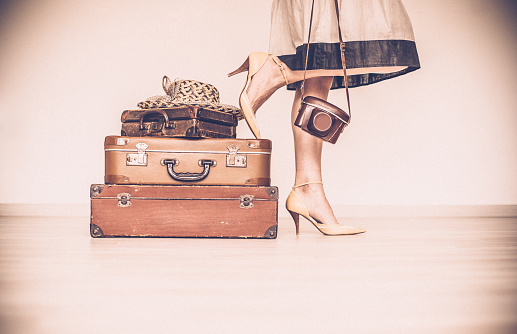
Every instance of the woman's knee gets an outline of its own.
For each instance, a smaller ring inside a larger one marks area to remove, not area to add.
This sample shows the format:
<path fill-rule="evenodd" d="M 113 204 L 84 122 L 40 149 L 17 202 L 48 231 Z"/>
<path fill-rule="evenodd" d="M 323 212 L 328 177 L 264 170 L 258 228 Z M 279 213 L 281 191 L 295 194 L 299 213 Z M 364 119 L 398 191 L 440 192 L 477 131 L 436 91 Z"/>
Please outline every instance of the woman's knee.
<path fill-rule="evenodd" d="M 326 98 L 330 89 L 332 85 L 333 79 L 335 77 L 316 77 L 305 80 L 304 95 L 310 95 L 322 98 Z"/>

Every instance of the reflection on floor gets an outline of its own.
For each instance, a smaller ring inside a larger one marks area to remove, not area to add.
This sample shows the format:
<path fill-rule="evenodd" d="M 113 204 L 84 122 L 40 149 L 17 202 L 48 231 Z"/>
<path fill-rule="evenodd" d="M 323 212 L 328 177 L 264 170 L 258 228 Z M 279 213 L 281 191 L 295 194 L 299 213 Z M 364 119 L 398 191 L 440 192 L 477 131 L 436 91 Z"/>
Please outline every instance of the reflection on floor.
<path fill-rule="evenodd" d="M 325 237 L 309 224 L 302 224 L 300 236 L 295 236 L 292 221 L 280 219 L 278 239 L 272 240 L 144 238 L 89 238 L 89 218 L 0 217 L 0 333 L 245 333 L 517 333 L 517 218 L 385 219 L 355 219 L 347 223 L 367 228 L 368 232 L 357 236 Z"/>

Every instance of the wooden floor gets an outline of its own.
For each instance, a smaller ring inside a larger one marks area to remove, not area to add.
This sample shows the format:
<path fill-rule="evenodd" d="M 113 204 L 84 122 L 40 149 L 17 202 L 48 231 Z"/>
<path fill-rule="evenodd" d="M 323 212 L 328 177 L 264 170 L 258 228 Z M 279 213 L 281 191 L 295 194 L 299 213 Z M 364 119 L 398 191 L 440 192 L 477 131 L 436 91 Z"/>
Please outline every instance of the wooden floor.
<path fill-rule="evenodd" d="M 301 235 L 295 236 L 292 221 L 280 219 L 278 240 L 143 238 L 139 239 L 121 238 L 90 239 L 88 218 L 1 217 L 0 225 L 0 334 L 77 333 L 470 333 L 517 333 L 517 218 L 384 219 L 350 221 L 369 230 L 364 235 L 343 237 L 325 237 L 309 224 L 302 224 Z"/>

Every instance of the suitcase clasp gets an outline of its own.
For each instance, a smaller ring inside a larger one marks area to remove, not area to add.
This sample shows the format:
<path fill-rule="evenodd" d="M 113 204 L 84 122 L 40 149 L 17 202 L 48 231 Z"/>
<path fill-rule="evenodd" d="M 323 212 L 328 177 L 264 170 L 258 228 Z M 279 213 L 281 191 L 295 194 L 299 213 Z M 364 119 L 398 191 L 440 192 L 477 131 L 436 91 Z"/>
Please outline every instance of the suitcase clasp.
<path fill-rule="evenodd" d="M 240 154 L 236 154 L 240 148 L 233 144 L 228 146 L 227 147 L 227 148 L 229 152 L 226 157 L 226 166 L 229 167 L 235 167 L 246 168 L 247 166 L 247 155 Z"/>
<path fill-rule="evenodd" d="M 249 209 L 253 207 L 254 206 L 253 203 L 254 196 L 252 195 L 241 195 L 240 198 L 240 208 Z"/>
<path fill-rule="evenodd" d="M 117 194 L 118 204 L 119 207 L 123 207 L 123 208 L 131 206 L 130 197 L 132 196 L 128 193 L 119 193 L 121 194 Z"/>
<path fill-rule="evenodd" d="M 127 154 L 126 163 L 127 166 L 147 166 L 147 155 L 145 152 L 148 147 L 148 145 L 144 143 L 139 143 L 137 144 L 136 145 L 137 151 L 136 155 L 135 153 L 129 153 Z"/>

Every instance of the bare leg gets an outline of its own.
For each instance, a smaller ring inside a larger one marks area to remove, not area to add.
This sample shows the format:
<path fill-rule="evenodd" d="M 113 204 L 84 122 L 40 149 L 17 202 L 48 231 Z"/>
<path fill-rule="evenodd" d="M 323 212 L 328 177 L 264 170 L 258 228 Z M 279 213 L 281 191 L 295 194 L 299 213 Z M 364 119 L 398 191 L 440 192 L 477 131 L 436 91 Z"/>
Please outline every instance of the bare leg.
<path fill-rule="evenodd" d="M 292 125 L 294 139 L 296 172 L 295 177 L 295 185 L 311 181 L 322 181 L 321 168 L 321 158 L 323 142 L 322 140 L 311 135 L 297 127 Z M 319 184 L 310 184 L 295 189 L 296 194 L 300 197 L 305 204 L 311 216 L 322 223 L 329 224 L 339 224 L 334 215 L 331 207 L 324 193 L 323 185 Z M 332 83 L 333 77 L 317 77 L 306 80 L 305 85 L 305 94 L 317 97 L 326 100 Z M 295 95 L 292 112 L 292 124 L 297 115 L 301 101 L 301 90 L 298 88 Z"/>
<path fill-rule="evenodd" d="M 274 56 L 270 55 L 263 66 L 252 78 L 252 82 L 249 86 L 247 93 L 253 109 L 256 112 L 269 97 L 278 89 L 286 85 L 285 79 L 277 64 L 272 60 Z M 381 67 L 361 68 L 347 69 L 347 75 L 353 75 L 367 73 L 388 73 L 402 70 L 406 67 Z M 306 74 L 306 79 L 309 79 L 318 77 L 343 76 L 343 69 L 335 70 L 309 70 Z M 304 71 L 293 71 L 283 64 L 288 82 L 291 83 L 302 81 L 304 77 Z"/>
<path fill-rule="evenodd" d="M 247 92 L 252 107 L 255 111 L 278 89 L 286 85 L 285 79 L 277 64 L 273 60 L 271 54 L 262 68 L 252 77 L 252 81 Z M 308 79 L 316 77 L 329 76 L 336 76 L 343 75 L 343 70 L 337 70 L 329 71 L 327 70 L 313 70 L 307 71 L 306 78 Z M 304 71 L 291 71 L 284 63 L 285 72 L 288 82 L 291 83 L 302 81 L 304 77 Z"/>

